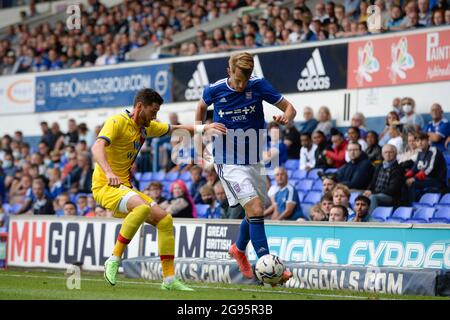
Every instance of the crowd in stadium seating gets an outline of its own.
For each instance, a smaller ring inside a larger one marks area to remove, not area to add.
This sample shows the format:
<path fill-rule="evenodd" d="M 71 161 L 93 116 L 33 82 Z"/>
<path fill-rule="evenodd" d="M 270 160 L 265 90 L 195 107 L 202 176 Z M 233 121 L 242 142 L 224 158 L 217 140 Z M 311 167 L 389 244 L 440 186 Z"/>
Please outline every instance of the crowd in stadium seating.
<path fill-rule="evenodd" d="M 89 0 L 89 6 L 82 11 L 81 29 L 67 30 L 65 22 L 59 21 L 55 26 L 45 23 L 32 28 L 26 23 L 26 19 L 21 23 L 9 26 L 6 37 L 0 41 L 0 74 L 6 75 L 32 71 L 33 72 L 99 65 L 112 65 L 128 60 L 127 53 L 148 44 L 153 44 L 157 47 L 171 44 L 174 34 L 196 27 L 196 40 L 172 47 L 171 54 L 178 56 L 186 56 L 247 48 L 253 48 L 356 36 L 368 34 L 366 9 L 371 2 L 358 0 L 346 0 L 342 4 L 331 1 L 318 2 L 313 9 L 308 7 L 305 0 L 295 0 L 292 8 L 282 6 L 274 1 L 242 0 L 227 1 L 211 0 L 187 1 L 180 0 L 162 1 L 127 1 L 115 7 L 107 8 L 98 0 Z M 382 29 L 386 31 L 450 24 L 450 8 L 445 0 L 419 0 L 403 1 L 401 6 L 395 1 L 377 0 L 373 3 L 380 8 L 382 20 Z M 234 21 L 231 26 L 216 29 L 209 35 L 200 28 L 203 23 L 219 18 L 243 6 L 249 6 L 265 8 L 262 15 L 255 17 L 246 14 Z"/>
<path fill-rule="evenodd" d="M 363 113 L 353 114 L 351 125 L 345 133 L 333 127 L 326 133 L 331 116 L 328 107 L 321 107 L 315 120 L 309 107 L 304 108 L 304 121 L 297 126 L 291 123 L 282 128 L 269 123 L 270 136 L 278 142 L 269 144 L 279 154 L 281 166 L 273 170 L 268 168 L 267 185 L 268 199 L 266 204 L 265 215 L 267 219 L 285 220 L 340 221 L 371 221 L 387 212 L 382 208 L 398 209 L 400 215 L 415 207 L 428 206 L 431 196 L 433 205 L 440 205 L 441 221 L 450 222 L 450 195 L 443 196 L 439 203 L 440 195 L 449 192 L 450 170 L 450 125 L 438 103 L 432 104 L 430 108 L 431 121 L 424 123 L 422 116 L 416 113 L 414 99 L 406 97 L 393 99 L 393 109 L 386 117 L 386 128 L 379 135 L 374 131 L 368 131 Z M 67 132 L 62 132 L 57 122 L 50 125 L 45 122 L 41 123 L 42 136 L 37 148 L 32 148 L 24 141 L 22 133 L 18 131 L 12 136 L 6 135 L 1 139 L 0 158 L 0 198 L 3 205 L 0 209 L 0 228 L 10 214 L 33 214 L 74 215 L 112 217 L 112 212 L 97 205 L 91 196 L 91 183 L 93 168 L 90 149 L 101 126 L 92 130 L 70 118 Z M 229 207 L 223 187 L 212 165 L 192 162 L 186 165 L 176 165 L 168 155 L 162 171 L 154 172 L 144 169 L 137 160 L 132 169 L 134 173 L 133 185 L 151 197 L 163 208 L 176 217 L 240 219 L 244 217 L 244 210 L 241 206 Z M 159 144 L 161 155 L 171 152 L 172 143 Z M 154 142 L 165 138 L 145 142 L 151 153 L 151 157 L 155 156 Z M 171 123 L 179 123 L 176 114 L 170 114 Z M 431 214 L 423 209 L 420 214 Z M 401 221 L 394 217 L 390 221 Z M 269 163 L 271 157 L 264 157 Z M 282 134 L 275 135 L 280 129 Z"/>

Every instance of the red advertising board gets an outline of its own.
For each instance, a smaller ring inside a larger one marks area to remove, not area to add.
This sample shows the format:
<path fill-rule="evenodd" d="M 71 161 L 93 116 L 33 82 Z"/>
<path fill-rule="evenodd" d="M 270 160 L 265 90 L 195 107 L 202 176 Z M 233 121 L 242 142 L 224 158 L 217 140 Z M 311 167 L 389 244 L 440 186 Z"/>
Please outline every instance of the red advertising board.
<path fill-rule="evenodd" d="M 450 30 L 431 30 L 424 33 L 389 37 L 378 39 L 370 39 L 350 43 L 348 53 L 348 68 L 347 87 L 351 89 L 430 82 L 450 80 Z"/>

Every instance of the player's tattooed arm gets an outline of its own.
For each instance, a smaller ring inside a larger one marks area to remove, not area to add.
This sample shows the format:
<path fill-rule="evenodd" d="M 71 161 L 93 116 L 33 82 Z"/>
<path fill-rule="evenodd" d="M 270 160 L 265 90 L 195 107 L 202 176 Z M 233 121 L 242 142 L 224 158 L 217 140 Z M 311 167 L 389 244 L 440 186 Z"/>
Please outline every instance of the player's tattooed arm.
<path fill-rule="evenodd" d="M 122 182 L 113 172 L 106 158 L 105 148 L 109 142 L 103 139 L 97 139 L 91 149 L 94 160 L 98 163 L 100 167 L 103 171 L 110 186 L 119 186 Z"/>
<path fill-rule="evenodd" d="M 275 105 L 277 108 L 284 112 L 282 115 L 279 115 L 273 116 L 273 120 L 279 124 L 281 125 L 285 125 L 286 124 L 294 119 L 296 115 L 296 111 L 292 104 L 287 100 L 284 97 L 280 102 Z"/>

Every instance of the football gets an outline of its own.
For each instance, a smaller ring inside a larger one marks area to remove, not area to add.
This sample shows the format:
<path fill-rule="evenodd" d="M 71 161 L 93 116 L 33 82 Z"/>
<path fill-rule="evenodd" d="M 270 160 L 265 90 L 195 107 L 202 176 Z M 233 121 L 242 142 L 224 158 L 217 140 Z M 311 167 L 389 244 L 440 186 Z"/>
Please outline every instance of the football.
<path fill-rule="evenodd" d="M 271 254 L 267 254 L 259 258 L 256 264 L 255 268 L 255 272 L 256 276 L 261 283 L 265 284 L 274 285 L 278 284 L 281 278 L 284 271 L 285 271 L 285 267 L 283 263 L 279 257 Z"/>

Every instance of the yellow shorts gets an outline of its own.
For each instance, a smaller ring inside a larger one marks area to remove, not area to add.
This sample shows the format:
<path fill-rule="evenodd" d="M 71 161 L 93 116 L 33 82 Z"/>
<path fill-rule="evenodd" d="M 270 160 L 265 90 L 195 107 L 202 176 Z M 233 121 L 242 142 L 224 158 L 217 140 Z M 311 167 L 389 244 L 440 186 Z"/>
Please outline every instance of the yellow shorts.
<path fill-rule="evenodd" d="M 149 203 L 153 202 L 152 198 L 137 190 L 123 185 L 121 185 L 118 187 L 113 187 L 108 185 L 104 185 L 103 187 L 92 189 L 93 198 L 97 203 L 103 207 L 112 211 L 114 217 L 119 218 L 124 218 L 128 213 L 125 209 L 120 210 L 120 207 L 125 207 L 120 205 L 121 200 L 129 193 L 132 192 L 138 195 L 145 201 Z"/>

